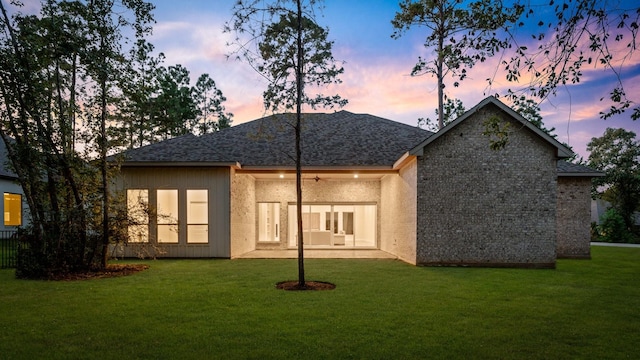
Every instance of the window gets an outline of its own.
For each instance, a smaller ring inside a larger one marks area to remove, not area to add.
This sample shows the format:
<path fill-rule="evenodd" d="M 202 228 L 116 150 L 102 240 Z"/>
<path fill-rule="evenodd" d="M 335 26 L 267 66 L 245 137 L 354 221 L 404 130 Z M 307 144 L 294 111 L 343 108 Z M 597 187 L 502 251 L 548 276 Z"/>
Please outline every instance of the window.
<path fill-rule="evenodd" d="M 179 239 L 178 218 L 178 190 L 157 190 L 157 239 L 158 243 L 178 243 Z"/>
<path fill-rule="evenodd" d="M 375 204 L 323 204 L 311 205 L 303 204 L 302 208 L 303 236 L 305 247 L 372 248 L 377 246 L 376 238 L 377 224 L 377 208 Z M 296 205 L 291 203 L 288 207 L 289 237 L 289 247 L 297 247 L 297 226 Z"/>
<path fill-rule="evenodd" d="M 148 190 L 144 189 L 128 189 L 126 194 L 127 198 L 128 230 L 128 242 L 148 242 L 149 236 L 148 195 Z"/>
<path fill-rule="evenodd" d="M 208 243 L 208 190 L 187 190 L 187 243 Z"/>
<path fill-rule="evenodd" d="M 279 225 L 280 221 L 279 217 L 280 213 L 280 203 L 258 203 L 258 242 L 276 242 L 280 241 L 279 232 Z"/>
<path fill-rule="evenodd" d="M 22 195 L 18 194 L 10 193 L 4 193 L 4 226 L 22 226 Z"/>

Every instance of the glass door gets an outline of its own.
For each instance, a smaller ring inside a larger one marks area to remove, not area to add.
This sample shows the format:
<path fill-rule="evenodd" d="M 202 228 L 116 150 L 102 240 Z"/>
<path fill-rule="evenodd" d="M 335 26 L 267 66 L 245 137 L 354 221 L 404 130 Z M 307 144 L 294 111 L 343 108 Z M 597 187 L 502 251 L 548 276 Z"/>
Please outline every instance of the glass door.
<path fill-rule="evenodd" d="M 377 218 L 376 205 L 370 204 L 335 204 L 326 204 L 311 205 L 303 204 L 302 211 L 304 248 L 376 248 L 377 244 L 376 240 Z M 297 247 L 297 226 L 296 205 L 291 203 L 288 207 L 289 232 L 289 247 Z"/>

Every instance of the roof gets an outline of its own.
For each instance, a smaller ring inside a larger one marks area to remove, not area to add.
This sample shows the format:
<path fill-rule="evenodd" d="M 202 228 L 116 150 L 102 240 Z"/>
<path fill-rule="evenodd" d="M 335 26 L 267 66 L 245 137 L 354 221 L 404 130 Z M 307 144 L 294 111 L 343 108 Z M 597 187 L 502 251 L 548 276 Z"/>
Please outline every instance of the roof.
<path fill-rule="evenodd" d="M 557 148 L 560 158 L 571 154 L 570 150 L 553 138 L 533 125 L 494 97 L 489 97 L 437 133 L 367 114 L 356 114 L 346 111 L 330 113 L 303 113 L 302 134 L 302 165 L 307 168 L 351 168 L 392 169 L 395 163 L 409 155 L 418 155 L 422 148 L 488 104 L 494 104 Z M 295 164 L 295 114 L 279 114 L 265 117 L 201 136 L 189 134 L 124 152 L 125 166 L 155 166 L 159 165 L 184 166 L 235 166 L 247 169 L 266 169 L 293 168 Z M 601 173 L 585 166 L 558 161 L 558 176 L 601 176 Z"/>
<path fill-rule="evenodd" d="M 18 179 L 18 175 L 9 167 L 8 161 L 8 152 L 4 141 L 0 136 L 0 178 Z"/>
<path fill-rule="evenodd" d="M 345 110 L 333 113 L 315 113 L 303 114 L 302 133 L 302 165 L 306 167 L 355 167 L 390 168 L 406 152 L 433 134 L 426 130 L 367 114 L 355 114 Z M 295 114 L 283 114 L 269 116 L 201 136 L 187 135 L 124 152 L 127 165 L 167 163 L 214 163 L 227 164 L 238 163 L 244 168 L 274 168 L 295 166 L 295 133 L 292 125 L 295 121 Z"/>
<path fill-rule="evenodd" d="M 598 171 L 586 166 L 565 161 L 560 160 L 562 161 L 558 161 L 557 170 L 558 176 L 567 177 L 599 177 L 604 176 L 604 173 Z"/>
<path fill-rule="evenodd" d="M 208 165 L 219 162 L 224 156 L 200 138 L 192 134 L 187 134 L 135 149 L 125 151 L 123 154 L 127 162 L 134 162 L 139 164 L 176 163 L 187 163 Z"/>
<path fill-rule="evenodd" d="M 571 150 L 551 136 L 534 125 L 518 113 L 503 103 L 493 96 L 489 96 L 439 131 L 435 135 L 428 138 L 423 142 L 417 146 L 410 150 L 410 154 L 415 155 L 421 154 L 422 150 L 427 145 L 443 135 L 487 105 L 492 104 L 508 114 L 512 118 L 521 123 L 526 127 L 549 143 L 557 149 L 557 156 L 560 158 L 569 158 L 574 154 Z"/>

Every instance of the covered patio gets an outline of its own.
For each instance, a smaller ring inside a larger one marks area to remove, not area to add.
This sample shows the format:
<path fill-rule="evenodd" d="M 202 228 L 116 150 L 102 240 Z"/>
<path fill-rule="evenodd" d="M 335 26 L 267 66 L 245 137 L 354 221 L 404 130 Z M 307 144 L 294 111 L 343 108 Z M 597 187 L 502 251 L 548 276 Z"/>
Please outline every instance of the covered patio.
<path fill-rule="evenodd" d="M 372 249 L 305 249 L 304 253 L 304 257 L 318 259 L 316 258 L 333 259 L 397 259 L 397 256 L 394 255 L 382 250 Z M 298 254 L 297 249 L 269 249 L 267 250 L 254 250 L 238 256 L 234 258 L 243 259 L 282 259 L 297 258 Z"/>

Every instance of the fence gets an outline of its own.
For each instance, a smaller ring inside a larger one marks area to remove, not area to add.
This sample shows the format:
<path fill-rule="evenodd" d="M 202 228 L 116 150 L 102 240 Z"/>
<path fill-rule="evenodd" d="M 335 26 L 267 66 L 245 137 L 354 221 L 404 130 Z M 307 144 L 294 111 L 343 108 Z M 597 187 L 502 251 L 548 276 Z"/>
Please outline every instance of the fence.
<path fill-rule="evenodd" d="M 17 231 L 9 230 L 0 231 L 0 269 L 11 268 L 16 268 L 16 255 L 18 247 L 18 242 Z"/>

